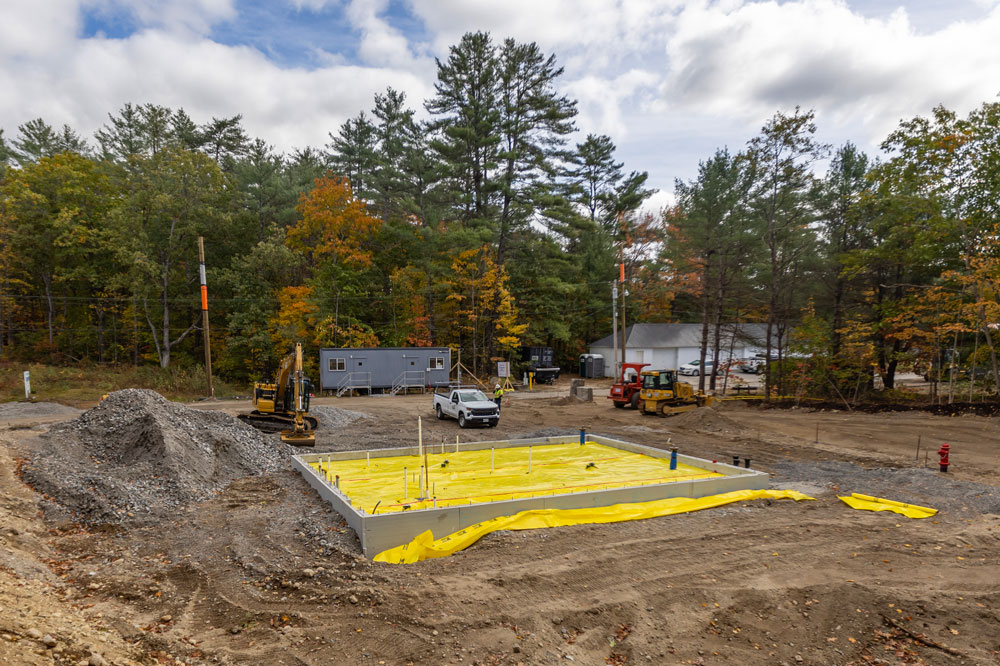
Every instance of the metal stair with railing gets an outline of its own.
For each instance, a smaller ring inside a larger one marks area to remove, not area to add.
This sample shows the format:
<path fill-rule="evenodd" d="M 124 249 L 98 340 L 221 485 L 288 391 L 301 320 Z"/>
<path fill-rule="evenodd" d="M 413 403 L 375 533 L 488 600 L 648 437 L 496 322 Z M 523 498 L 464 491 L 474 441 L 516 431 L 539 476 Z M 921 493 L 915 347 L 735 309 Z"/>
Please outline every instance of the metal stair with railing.
<path fill-rule="evenodd" d="M 405 394 L 411 388 L 419 388 L 423 393 L 426 388 L 426 371 L 403 371 L 400 375 L 396 377 L 390 390 L 390 395 L 396 395 L 402 390 Z"/>
<path fill-rule="evenodd" d="M 351 372 L 346 374 L 336 388 L 336 396 L 340 397 L 349 392 L 355 390 L 366 390 L 368 395 L 372 394 L 371 385 L 371 372 Z"/>

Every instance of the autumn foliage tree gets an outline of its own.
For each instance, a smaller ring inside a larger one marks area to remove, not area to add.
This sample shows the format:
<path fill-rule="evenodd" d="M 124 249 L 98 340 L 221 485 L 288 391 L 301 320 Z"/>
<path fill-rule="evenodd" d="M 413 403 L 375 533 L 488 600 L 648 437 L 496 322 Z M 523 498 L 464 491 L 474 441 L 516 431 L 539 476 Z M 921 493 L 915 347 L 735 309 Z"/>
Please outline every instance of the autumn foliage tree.
<path fill-rule="evenodd" d="M 518 322 L 518 309 L 508 288 L 506 271 L 494 261 L 488 246 L 462 251 L 453 259 L 448 294 L 445 300 L 450 325 L 443 339 L 447 342 L 471 350 L 473 359 L 473 372 L 478 373 L 482 368 L 490 372 L 488 354 L 492 352 L 486 343 L 490 340 L 495 340 L 498 352 L 509 355 L 518 346 L 527 326 Z"/>
<path fill-rule="evenodd" d="M 287 242 L 289 247 L 305 256 L 309 265 L 314 268 L 325 264 L 352 269 L 364 268 L 371 265 L 373 253 L 371 242 L 382 224 L 381 220 L 368 214 L 366 204 L 354 196 L 348 179 L 325 176 L 317 179 L 311 192 L 303 194 L 296 209 L 301 217 L 298 223 L 288 231 Z"/>

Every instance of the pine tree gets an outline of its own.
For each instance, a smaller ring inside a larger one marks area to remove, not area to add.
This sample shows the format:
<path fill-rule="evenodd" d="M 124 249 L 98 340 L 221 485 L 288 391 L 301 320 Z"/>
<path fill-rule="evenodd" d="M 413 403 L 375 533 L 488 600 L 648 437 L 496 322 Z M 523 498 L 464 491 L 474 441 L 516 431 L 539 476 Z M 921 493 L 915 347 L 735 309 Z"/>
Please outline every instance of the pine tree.
<path fill-rule="evenodd" d="M 344 122 L 336 136 L 330 133 L 331 142 L 327 144 L 328 160 L 334 174 L 348 179 L 355 195 L 365 200 L 372 200 L 376 193 L 372 181 L 378 166 L 376 155 L 376 129 L 363 110 L 359 115 Z"/>

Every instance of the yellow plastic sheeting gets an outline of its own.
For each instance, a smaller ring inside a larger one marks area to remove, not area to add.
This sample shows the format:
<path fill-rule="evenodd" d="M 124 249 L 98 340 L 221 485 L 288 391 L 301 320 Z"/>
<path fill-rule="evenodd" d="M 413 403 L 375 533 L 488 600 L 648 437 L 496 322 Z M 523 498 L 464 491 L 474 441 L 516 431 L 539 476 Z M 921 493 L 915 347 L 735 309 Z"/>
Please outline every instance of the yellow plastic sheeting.
<path fill-rule="evenodd" d="M 468 547 L 487 534 L 499 530 L 522 530 L 571 525 L 621 522 L 703 510 L 741 501 L 760 499 L 792 499 L 798 501 L 815 499 L 799 492 L 790 490 L 740 490 L 701 498 L 672 498 L 645 502 L 620 504 L 603 507 L 572 509 L 547 509 L 522 511 L 512 516 L 499 517 L 478 523 L 448 536 L 435 540 L 431 531 L 425 531 L 410 542 L 378 554 L 373 561 L 395 564 L 408 563 L 448 556 Z"/>
<path fill-rule="evenodd" d="M 854 493 L 850 496 L 838 496 L 838 498 L 851 507 L 858 510 L 879 511 L 889 511 L 916 519 L 926 518 L 936 515 L 937 510 L 932 508 L 909 504 L 887 499 L 875 497 Z"/>
<path fill-rule="evenodd" d="M 378 504 L 377 514 L 404 510 L 453 506 L 699 479 L 725 476 L 714 471 L 678 463 L 676 470 L 670 470 L 668 458 L 657 458 L 587 441 L 582 447 L 579 443 L 543 445 L 456 452 L 452 450 L 442 453 L 439 445 L 428 445 L 428 492 L 420 499 L 424 459 L 416 455 L 314 462 L 310 464 L 332 483 L 336 483 L 355 507 L 371 513 Z M 404 467 L 407 480 L 404 488 Z"/>

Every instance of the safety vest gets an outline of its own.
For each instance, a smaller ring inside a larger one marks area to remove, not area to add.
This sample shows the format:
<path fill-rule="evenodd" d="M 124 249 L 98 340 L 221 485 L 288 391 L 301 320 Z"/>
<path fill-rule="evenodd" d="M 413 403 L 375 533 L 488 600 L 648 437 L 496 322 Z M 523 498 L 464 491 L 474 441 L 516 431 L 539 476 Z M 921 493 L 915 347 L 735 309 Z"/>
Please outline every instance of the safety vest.
<path fill-rule="evenodd" d="M 499 388 L 494 390 L 494 398 L 501 398 L 503 394 L 503 388 Z"/>

